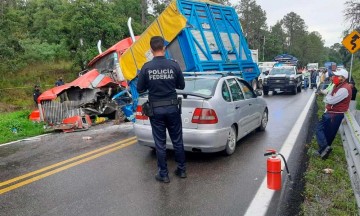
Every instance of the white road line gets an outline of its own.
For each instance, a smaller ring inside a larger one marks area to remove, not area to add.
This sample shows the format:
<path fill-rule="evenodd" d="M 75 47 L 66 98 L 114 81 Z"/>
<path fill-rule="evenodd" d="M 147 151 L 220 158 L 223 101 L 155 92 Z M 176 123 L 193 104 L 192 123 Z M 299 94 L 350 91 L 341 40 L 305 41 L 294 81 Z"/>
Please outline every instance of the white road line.
<path fill-rule="evenodd" d="M 50 133 L 46 134 L 44 134 L 33 137 L 26 138 L 19 140 L 6 143 L 2 144 L 0 144 L 0 148 L 1 147 L 9 145 L 14 144 L 25 141 L 31 141 L 39 139 L 42 137 L 47 136 L 52 134 Z"/>
<path fill-rule="evenodd" d="M 84 134 L 89 133 L 93 134 L 96 133 L 104 131 L 109 131 L 109 128 L 115 130 L 128 130 L 133 128 L 133 123 L 131 122 L 126 122 L 128 123 L 123 123 L 119 125 L 112 125 L 108 127 L 92 130 L 91 129 L 84 132 Z M 29 141 L 38 141 L 42 140 L 39 138 L 46 136 L 54 134 L 52 133 L 46 133 L 48 134 L 37 135 L 39 136 L 30 137 L 19 140 L 14 141 L 2 144 L 0 144 L 0 147 L 18 143 L 20 142 Z"/>
<path fill-rule="evenodd" d="M 275 191 L 267 188 L 267 180 L 266 175 L 256 194 L 248 208 L 244 216 L 252 216 L 256 215 L 258 216 L 266 214 L 272 198 L 275 193 Z M 313 101 L 315 97 L 315 92 L 313 92 L 309 100 L 304 109 L 301 113 L 295 124 L 291 130 L 281 149 L 279 153 L 283 154 L 283 155 L 287 161 L 293 148 L 302 128 Z M 282 170 L 284 170 L 284 163 L 282 163 Z"/>

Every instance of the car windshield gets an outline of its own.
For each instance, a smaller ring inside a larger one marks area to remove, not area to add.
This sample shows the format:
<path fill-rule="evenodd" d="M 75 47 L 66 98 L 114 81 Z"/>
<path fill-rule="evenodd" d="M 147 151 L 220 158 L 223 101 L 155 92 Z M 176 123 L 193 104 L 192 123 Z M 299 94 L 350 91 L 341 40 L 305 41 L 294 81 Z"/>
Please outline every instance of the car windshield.
<path fill-rule="evenodd" d="M 187 92 L 189 92 L 201 94 L 208 96 L 214 95 L 213 94 L 213 92 L 218 79 L 212 79 L 197 77 L 193 77 L 195 78 L 186 78 L 185 81 L 185 87 L 184 91 Z"/>
<path fill-rule="evenodd" d="M 270 72 L 271 75 L 275 75 L 280 74 L 290 75 L 295 74 L 294 71 L 294 69 L 292 68 L 273 68 Z"/>
<path fill-rule="evenodd" d="M 117 55 L 116 51 L 105 56 L 100 59 L 94 64 L 93 68 L 95 68 L 101 73 L 114 70 L 115 68 L 117 56 Z"/>
<path fill-rule="evenodd" d="M 262 73 L 268 71 L 269 71 L 272 69 L 268 67 L 261 67 L 258 69 L 260 69 Z"/>

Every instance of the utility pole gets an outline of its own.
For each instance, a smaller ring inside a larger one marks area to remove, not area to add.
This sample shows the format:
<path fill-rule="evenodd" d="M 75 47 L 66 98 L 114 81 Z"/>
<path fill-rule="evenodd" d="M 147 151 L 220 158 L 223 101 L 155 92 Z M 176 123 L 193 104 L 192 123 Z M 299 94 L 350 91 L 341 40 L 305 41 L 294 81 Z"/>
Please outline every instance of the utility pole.
<path fill-rule="evenodd" d="M 350 70 L 349 82 L 351 82 L 352 69 L 353 65 L 353 58 L 354 54 L 352 53 L 351 57 L 351 61 Z"/>
<path fill-rule="evenodd" d="M 264 34 L 263 43 L 263 56 L 262 60 L 264 61 L 264 56 L 265 50 L 264 52 L 265 48 L 265 36 Z"/>

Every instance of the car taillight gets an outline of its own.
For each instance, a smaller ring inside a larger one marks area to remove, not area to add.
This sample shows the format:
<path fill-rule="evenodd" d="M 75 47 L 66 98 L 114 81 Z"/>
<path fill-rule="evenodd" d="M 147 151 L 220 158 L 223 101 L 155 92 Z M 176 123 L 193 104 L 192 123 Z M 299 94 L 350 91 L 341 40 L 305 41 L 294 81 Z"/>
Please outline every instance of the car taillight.
<path fill-rule="evenodd" d="M 192 119 L 192 123 L 203 124 L 214 124 L 218 123 L 218 119 L 216 113 L 213 109 L 201 108 L 196 108 L 193 115 Z"/>
<path fill-rule="evenodd" d="M 148 120 L 148 116 L 142 114 L 142 106 L 140 105 L 138 105 L 136 111 L 136 117 L 135 115 L 136 119 L 141 120 Z"/>

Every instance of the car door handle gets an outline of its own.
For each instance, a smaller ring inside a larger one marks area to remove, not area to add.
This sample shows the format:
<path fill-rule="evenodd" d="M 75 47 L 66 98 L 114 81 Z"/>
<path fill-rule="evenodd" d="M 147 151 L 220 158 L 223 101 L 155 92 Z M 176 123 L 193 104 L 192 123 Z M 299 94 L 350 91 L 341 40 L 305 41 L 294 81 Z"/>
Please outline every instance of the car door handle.
<path fill-rule="evenodd" d="M 240 107 L 241 106 L 236 106 L 235 109 L 239 109 Z"/>
<path fill-rule="evenodd" d="M 250 106 L 252 106 L 251 102 L 249 105 Z"/>

